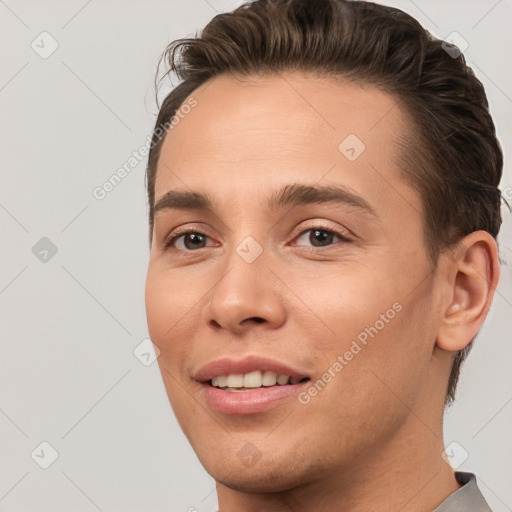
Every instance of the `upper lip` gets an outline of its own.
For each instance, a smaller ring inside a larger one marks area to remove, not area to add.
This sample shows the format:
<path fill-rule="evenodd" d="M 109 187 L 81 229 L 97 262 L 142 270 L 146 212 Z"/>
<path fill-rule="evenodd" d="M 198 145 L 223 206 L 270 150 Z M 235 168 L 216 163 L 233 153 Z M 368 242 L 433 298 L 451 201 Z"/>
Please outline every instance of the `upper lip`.
<path fill-rule="evenodd" d="M 272 371 L 278 375 L 286 375 L 292 378 L 300 378 L 309 377 L 308 375 L 292 368 L 281 362 L 267 358 L 253 355 L 242 358 L 237 360 L 228 358 L 221 358 L 207 363 L 200 368 L 194 375 L 195 380 L 202 382 L 207 382 L 216 376 L 223 376 L 231 374 L 245 374 L 256 370 L 265 371 Z"/>

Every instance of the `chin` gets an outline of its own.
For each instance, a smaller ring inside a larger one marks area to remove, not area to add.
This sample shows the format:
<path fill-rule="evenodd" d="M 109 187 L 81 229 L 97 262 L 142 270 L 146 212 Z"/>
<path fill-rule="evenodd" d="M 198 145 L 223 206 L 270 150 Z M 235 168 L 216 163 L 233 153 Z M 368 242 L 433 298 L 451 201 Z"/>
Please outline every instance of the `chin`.
<path fill-rule="evenodd" d="M 247 449 L 244 453 L 237 445 L 237 450 L 230 449 L 225 446 L 221 449 L 210 446 L 210 449 L 202 450 L 196 450 L 196 454 L 204 468 L 215 481 L 233 490 L 250 493 L 273 493 L 286 491 L 305 484 L 316 479 L 322 472 L 321 461 L 308 461 L 308 454 L 295 449 L 279 450 L 274 446 L 268 448 L 252 459 L 244 459 L 243 454 L 251 453 L 251 449 Z"/>
<path fill-rule="evenodd" d="M 298 486 L 302 485 L 307 478 L 304 473 L 296 472 L 290 472 L 290 468 L 286 465 L 270 467 L 267 465 L 259 467 L 247 468 L 241 469 L 235 465 L 228 467 L 219 467 L 218 465 L 211 468 L 205 468 L 210 475 L 219 483 L 229 488 L 240 492 L 249 493 L 276 493 L 290 490 Z"/>

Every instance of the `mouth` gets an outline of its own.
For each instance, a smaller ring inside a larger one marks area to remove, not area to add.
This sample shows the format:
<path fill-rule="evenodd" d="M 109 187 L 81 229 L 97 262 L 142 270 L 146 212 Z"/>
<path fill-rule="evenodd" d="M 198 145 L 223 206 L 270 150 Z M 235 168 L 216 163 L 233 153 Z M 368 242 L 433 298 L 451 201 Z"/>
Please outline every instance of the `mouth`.
<path fill-rule="evenodd" d="M 194 379 L 201 384 L 204 399 L 207 405 L 218 412 L 228 415 L 240 415 L 261 413 L 275 407 L 296 395 L 299 391 L 310 379 L 309 375 L 295 370 L 280 362 L 255 356 L 250 356 L 240 360 L 222 359 L 211 362 L 204 366 L 194 375 Z"/>
<path fill-rule="evenodd" d="M 210 386 L 230 392 L 245 392 L 260 388 L 267 388 L 277 386 L 286 386 L 298 384 L 310 380 L 309 377 L 290 377 L 289 375 L 281 374 L 268 370 L 265 371 L 257 370 L 243 374 L 231 374 L 214 376 L 209 382 Z"/>

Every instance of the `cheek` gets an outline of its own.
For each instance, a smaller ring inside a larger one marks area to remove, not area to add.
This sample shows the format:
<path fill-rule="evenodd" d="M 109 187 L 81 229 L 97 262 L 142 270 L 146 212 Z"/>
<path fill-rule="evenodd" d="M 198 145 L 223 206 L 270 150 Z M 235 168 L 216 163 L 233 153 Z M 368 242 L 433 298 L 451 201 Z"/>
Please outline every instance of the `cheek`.
<path fill-rule="evenodd" d="M 339 457 L 339 451 L 358 450 L 371 453 L 372 449 L 385 439 L 391 437 L 407 419 L 420 393 L 428 372 L 428 350 L 421 346 L 420 340 L 412 337 L 417 328 L 407 316 L 407 308 L 405 307 L 373 337 L 369 336 L 365 345 L 352 337 L 340 339 L 337 347 L 329 347 L 329 363 L 324 366 L 325 373 L 307 389 L 315 388 L 310 397 L 301 402 L 302 412 L 301 420 L 305 427 L 313 431 L 324 430 L 323 439 L 337 438 L 339 450 L 333 450 L 330 441 L 319 449 L 334 464 Z M 342 364 L 337 356 L 342 356 Z"/>
<path fill-rule="evenodd" d="M 194 411 L 188 412 L 192 406 L 190 398 L 184 390 L 180 382 L 183 378 L 184 364 L 190 346 L 184 341 L 190 337 L 190 325 L 186 315 L 191 306 L 184 303 L 190 295 L 185 286 L 176 286 L 175 283 L 183 282 L 172 278 L 169 272 L 158 272 L 150 269 L 146 278 L 145 295 L 146 315 L 149 334 L 152 341 L 161 351 L 157 360 L 162 378 L 169 401 L 182 428 L 186 431 L 190 418 L 193 417 Z"/>
<path fill-rule="evenodd" d="M 161 274 L 149 273 L 146 282 L 145 295 L 146 315 L 149 335 L 152 341 L 158 348 L 160 353 L 157 359 L 166 390 L 172 404 L 175 400 L 175 396 L 179 394 L 175 378 L 181 378 L 178 372 L 183 370 L 183 364 L 186 346 L 181 340 L 186 336 L 182 330 L 186 322 L 180 321 L 186 313 L 183 309 L 183 302 L 177 299 L 185 294 L 174 287 L 172 281 Z"/>
<path fill-rule="evenodd" d="M 163 285 L 162 280 L 158 279 L 158 275 L 150 267 L 146 279 L 145 295 L 146 311 L 146 316 L 149 332 L 152 340 L 155 342 L 161 329 L 164 319 L 164 311 L 169 308 L 167 307 L 168 297 L 164 296 L 163 293 L 164 286 Z"/>
<path fill-rule="evenodd" d="M 357 341 L 362 347 L 369 345 L 371 340 L 381 338 L 391 325 L 395 324 L 401 320 L 403 306 L 398 299 L 401 295 L 386 274 L 377 277 L 374 271 L 368 269 L 354 268 L 353 271 L 333 272 L 325 280 L 326 286 L 318 286 L 318 282 L 305 283 L 304 287 L 298 291 L 299 296 L 308 298 L 308 303 L 324 327 L 324 337 L 314 337 L 308 336 L 310 342 L 314 343 L 316 351 L 325 353 L 332 359 L 333 354 L 342 354 L 349 349 L 353 341 Z M 306 330 L 306 334 L 312 334 Z M 301 313 L 300 317 L 305 318 Z"/>
<path fill-rule="evenodd" d="M 192 311 L 201 296 L 200 290 L 196 294 L 190 281 L 184 280 L 182 276 L 175 275 L 169 270 L 165 271 L 150 268 L 146 279 L 145 292 L 145 302 L 148 327 L 152 341 L 158 345 L 161 351 L 166 350 L 168 345 L 173 345 L 169 341 L 182 331 L 187 322 L 183 322 Z"/>
<path fill-rule="evenodd" d="M 321 403 L 334 405 L 343 404 L 348 410 L 335 409 L 341 415 L 340 420 L 346 417 L 347 411 L 354 411 L 353 421 L 358 421 L 357 416 L 373 417 L 378 412 L 385 415 L 387 409 L 394 410 L 404 408 L 403 403 L 413 404 L 426 377 L 435 340 L 435 326 L 431 320 L 432 308 L 427 292 L 420 289 L 411 294 L 409 284 L 393 278 L 397 271 L 380 271 L 378 276 L 368 268 L 368 272 L 356 272 L 330 278 L 327 288 L 310 288 L 309 295 L 313 301 L 315 311 L 329 329 L 327 336 L 310 338 L 315 355 L 318 359 L 317 369 L 322 381 L 330 381 L 323 389 L 320 382 L 318 396 L 324 396 L 320 400 L 312 399 L 319 407 Z M 304 322 L 302 327 L 305 332 L 312 332 Z M 382 265 L 373 267 L 382 269 Z"/>
<path fill-rule="evenodd" d="M 428 319 L 428 304 L 407 303 L 400 303 L 401 309 L 398 313 L 393 308 L 377 310 L 377 317 L 368 317 L 368 321 L 363 330 L 344 343 L 346 350 L 343 354 L 346 363 L 337 384 L 338 388 L 337 397 L 333 393 L 330 398 L 336 401 L 341 400 L 350 405 L 360 418 L 367 418 L 363 423 L 372 424 L 377 428 L 379 421 L 388 422 L 390 428 L 395 428 L 400 420 L 406 417 L 409 409 L 415 406 L 427 379 L 435 337 Z M 353 421 L 359 421 L 354 416 Z"/>

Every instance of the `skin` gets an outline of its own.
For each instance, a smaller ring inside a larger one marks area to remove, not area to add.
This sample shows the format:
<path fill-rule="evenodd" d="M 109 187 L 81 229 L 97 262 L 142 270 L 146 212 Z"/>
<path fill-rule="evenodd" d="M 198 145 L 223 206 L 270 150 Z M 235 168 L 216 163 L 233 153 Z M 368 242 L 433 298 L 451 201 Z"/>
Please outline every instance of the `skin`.
<path fill-rule="evenodd" d="M 459 487 L 449 466 L 441 456 L 444 449 L 442 423 L 451 352 L 467 345 L 485 321 L 499 277 L 497 250 L 493 237 L 482 231 L 471 233 L 454 249 L 441 255 L 435 271 L 429 262 L 423 237 L 420 196 L 401 178 L 395 158 L 395 139 L 408 133 L 408 118 L 396 105 L 396 99 L 370 86 L 290 72 L 242 81 L 226 76 L 217 77 L 192 93 L 198 103 L 165 138 L 158 166 L 155 191 L 157 200 L 171 189 L 209 193 L 218 207 L 213 214 L 200 211 L 168 210 L 156 214 L 146 285 L 146 308 L 150 337 L 161 352 L 158 360 L 169 400 L 184 432 L 205 469 L 216 480 L 220 511 L 376 511 L 387 510 L 416 511 L 432 510 Z M 209 407 L 192 375 L 203 364 L 223 356 L 261 355 L 282 361 L 317 380 L 348 349 L 361 331 L 372 325 L 397 301 L 403 309 L 305 406 L 292 397 L 269 411 L 249 416 L 224 415 Z M 376 217 L 349 206 L 318 204 L 270 212 L 264 207 L 270 192 L 292 183 L 344 185 L 373 205 Z M 181 237 L 171 250 L 163 250 L 163 243 L 176 227 L 185 225 L 207 237 L 201 249 Z M 351 132 L 364 142 L 366 149 L 355 161 L 349 161 L 337 148 Z M 247 235 L 257 240 L 264 252 L 252 263 L 245 262 L 235 250 Z M 335 237 L 316 247 L 313 229 L 337 230 L 351 238 L 350 243 Z M 248 468 L 236 453 L 250 441 L 262 458 Z"/>

